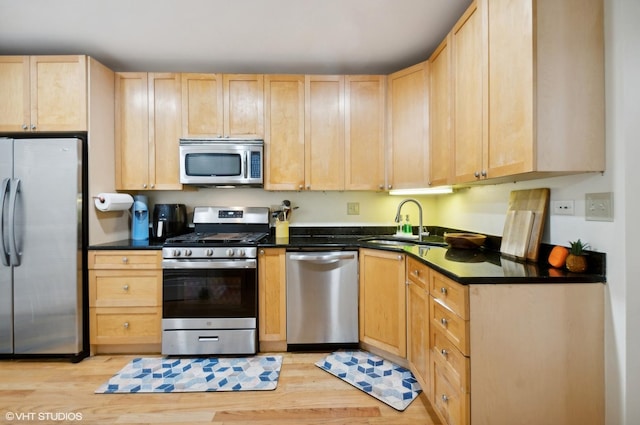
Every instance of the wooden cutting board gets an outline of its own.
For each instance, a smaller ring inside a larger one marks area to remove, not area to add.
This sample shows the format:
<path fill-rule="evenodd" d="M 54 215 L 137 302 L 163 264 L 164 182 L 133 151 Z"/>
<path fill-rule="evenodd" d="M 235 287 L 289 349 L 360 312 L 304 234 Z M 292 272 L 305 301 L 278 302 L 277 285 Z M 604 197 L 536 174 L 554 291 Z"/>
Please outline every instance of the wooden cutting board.
<path fill-rule="evenodd" d="M 526 258 L 528 248 L 531 234 L 532 227 L 534 222 L 534 212 L 527 210 L 520 211 L 508 211 L 503 232 L 500 251 L 506 255 L 521 259 Z"/>
<path fill-rule="evenodd" d="M 529 189 L 525 190 L 511 191 L 508 208 L 507 212 L 514 211 L 530 211 L 534 214 L 532 227 L 525 258 L 532 261 L 537 261 L 538 257 L 539 249 L 544 230 L 545 220 L 548 213 L 548 208 L 550 193 L 549 188 L 539 188 L 537 189 Z"/>

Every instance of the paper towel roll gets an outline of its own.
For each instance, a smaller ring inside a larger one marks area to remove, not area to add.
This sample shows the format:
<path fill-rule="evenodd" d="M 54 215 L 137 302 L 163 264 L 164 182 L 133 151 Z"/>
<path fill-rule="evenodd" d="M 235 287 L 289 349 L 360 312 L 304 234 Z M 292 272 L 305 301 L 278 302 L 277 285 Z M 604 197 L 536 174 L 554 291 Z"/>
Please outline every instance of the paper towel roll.
<path fill-rule="evenodd" d="M 110 193 L 101 193 L 94 197 L 95 208 L 101 211 L 121 211 L 130 209 L 133 203 L 133 198 L 130 194 Z"/>

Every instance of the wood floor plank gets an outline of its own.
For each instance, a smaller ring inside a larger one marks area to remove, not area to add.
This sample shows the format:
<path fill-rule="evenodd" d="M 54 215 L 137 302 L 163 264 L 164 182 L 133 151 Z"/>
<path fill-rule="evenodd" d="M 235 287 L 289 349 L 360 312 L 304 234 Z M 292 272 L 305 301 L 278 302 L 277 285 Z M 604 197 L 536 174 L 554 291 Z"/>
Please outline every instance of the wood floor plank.
<path fill-rule="evenodd" d="M 82 420 L 76 423 L 107 424 L 158 424 L 265 425 L 269 424 L 298 425 L 334 424 L 365 425 L 410 424 L 441 425 L 423 393 L 403 412 L 399 412 L 315 366 L 315 362 L 324 357 L 327 353 L 276 353 L 284 358 L 277 390 L 266 391 L 152 394 L 95 394 L 94 391 L 136 356 L 128 355 L 97 355 L 74 364 L 65 361 L 5 360 L 0 362 L 0 424 L 7 414 L 59 412 L 82 415 Z M 60 424 L 60 421 L 37 420 L 38 424 Z"/>

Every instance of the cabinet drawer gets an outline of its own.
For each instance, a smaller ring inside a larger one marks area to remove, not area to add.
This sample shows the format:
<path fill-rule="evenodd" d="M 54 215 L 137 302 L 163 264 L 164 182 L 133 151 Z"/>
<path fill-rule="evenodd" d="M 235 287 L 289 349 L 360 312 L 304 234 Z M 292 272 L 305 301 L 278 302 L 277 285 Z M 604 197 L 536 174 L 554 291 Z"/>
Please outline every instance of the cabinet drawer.
<path fill-rule="evenodd" d="M 410 257 L 407 257 L 407 268 L 406 272 L 407 276 L 410 280 L 414 282 L 424 289 L 429 289 L 429 268 L 422 263 Z"/>
<path fill-rule="evenodd" d="M 91 344 L 98 344 L 161 343 L 161 307 L 155 307 L 150 308 L 141 307 L 139 308 L 91 308 Z"/>
<path fill-rule="evenodd" d="M 469 315 L 468 286 L 460 284 L 448 278 L 437 272 L 431 271 L 429 279 L 430 279 L 429 291 L 432 296 L 438 300 L 441 304 L 445 305 L 463 319 L 468 321 Z"/>
<path fill-rule="evenodd" d="M 150 270 L 91 270 L 89 274 L 89 302 L 91 307 L 113 307 L 140 306 L 155 307 L 161 305 L 161 294 L 162 276 L 160 271 Z"/>
<path fill-rule="evenodd" d="M 470 391 L 469 384 L 470 362 L 468 357 L 464 356 L 446 336 L 438 328 L 432 327 L 430 334 L 430 346 L 431 354 L 430 358 L 432 362 L 438 362 L 440 366 L 446 368 L 449 372 L 451 384 L 459 391 L 463 393 Z"/>
<path fill-rule="evenodd" d="M 452 381 L 454 380 L 448 370 L 436 361 L 431 362 L 432 369 L 433 383 L 433 406 L 442 416 L 446 421 L 447 425 L 469 425 L 470 396 L 469 393 L 458 391 Z"/>
<path fill-rule="evenodd" d="M 429 306 L 432 330 L 440 330 L 451 342 L 454 346 L 462 352 L 465 356 L 469 356 L 469 329 L 468 322 L 460 317 L 440 303 L 437 299 L 430 297 L 430 306 Z"/>
<path fill-rule="evenodd" d="M 102 251 L 90 251 L 88 253 L 88 269 L 160 269 L 162 256 L 160 251 L 128 250 Z"/>

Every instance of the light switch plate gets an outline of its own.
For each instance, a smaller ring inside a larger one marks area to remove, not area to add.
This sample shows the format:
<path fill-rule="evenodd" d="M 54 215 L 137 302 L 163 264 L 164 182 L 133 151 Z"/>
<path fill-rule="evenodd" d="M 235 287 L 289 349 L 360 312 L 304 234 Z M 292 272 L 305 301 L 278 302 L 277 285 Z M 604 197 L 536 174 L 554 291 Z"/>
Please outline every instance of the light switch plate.
<path fill-rule="evenodd" d="M 359 202 L 348 202 L 347 205 L 347 214 L 350 215 L 359 215 L 360 213 L 359 206 Z"/>
<path fill-rule="evenodd" d="M 585 219 L 589 221 L 613 221 L 613 196 L 612 192 L 607 192 L 603 193 L 589 193 L 585 194 Z"/>

